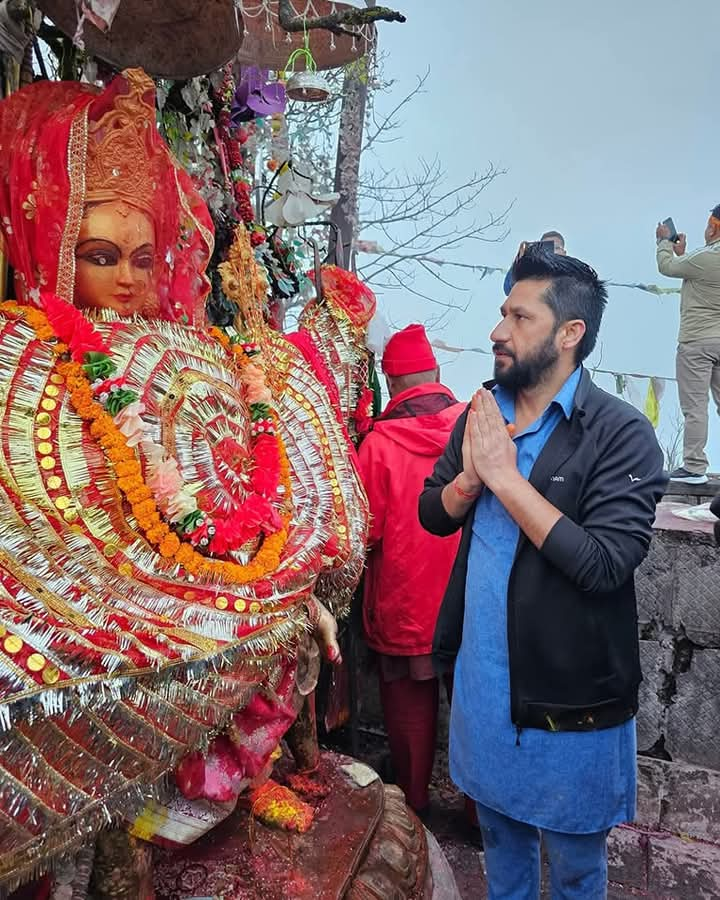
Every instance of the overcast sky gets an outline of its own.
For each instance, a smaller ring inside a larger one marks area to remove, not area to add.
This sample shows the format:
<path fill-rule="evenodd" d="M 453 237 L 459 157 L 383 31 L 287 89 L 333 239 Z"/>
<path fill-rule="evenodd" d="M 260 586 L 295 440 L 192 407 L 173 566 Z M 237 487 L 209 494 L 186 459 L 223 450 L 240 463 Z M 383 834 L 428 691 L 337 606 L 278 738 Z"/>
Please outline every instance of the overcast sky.
<path fill-rule="evenodd" d="M 468 262 L 508 266 L 522 239 L 536 239 L 544 229 L 556 228 L 565 234 L 569 252 L 591 263 L 603 277 L 617 282 L 673 283 L 656 273 L 654 228 L 658 220 L 672 215 L 679 230 L 687 232 L 689 248 L 701 245 L 709 208 L 720 202 L 720 0 L 690 0 L 684 5 L 666 0 L 607 0 L 603 3 L 565 0 L 545 4 L 530 0 L 481 3 L 476 0 L 446 0 L 442 3 L 396 0 L 408 17 L 406 25 L 381 25 L 381 48 L 387 55 L 385 74 L 396 81 L 390 94 L 379 101 L 381 109 L 395 103 L 429 65 L 431 72 L 425 93 L 403 111 L 403 139 L 380 149 L 384 166 L 413 168 L 418 155 L 441 158 L 450 180 L 459 180 L 490 162 L 508 171 L 484 193 L 477 213 L 497 212 L 514 202 L 508 219 L 509 235 L 503 243 L 472 245 L 461 258 Z M 601 334 L 603 369 L 673 377 L 679 298 L 613 287 Z M 486 347 L 502 298 L 501 275 L 464 281 L 472 290 L 457 300 L 469 310 L 452 314 L 441 335 L 449 344 Z M 464 398 L 490 373 L 490 358 L 467 353 L 444 366 L 444 380 Z M 379 298 L 396 325 L 429 320 L 439 311 L 430 304 L 395 294 Z M 720 422 L 712 413 L 711 462 L 720 471 Z M 662 426 L 668 431 L 676 387 L 671 383 Z M 425 292 L 436 290 L 429 278 L 421 283 Z"/>

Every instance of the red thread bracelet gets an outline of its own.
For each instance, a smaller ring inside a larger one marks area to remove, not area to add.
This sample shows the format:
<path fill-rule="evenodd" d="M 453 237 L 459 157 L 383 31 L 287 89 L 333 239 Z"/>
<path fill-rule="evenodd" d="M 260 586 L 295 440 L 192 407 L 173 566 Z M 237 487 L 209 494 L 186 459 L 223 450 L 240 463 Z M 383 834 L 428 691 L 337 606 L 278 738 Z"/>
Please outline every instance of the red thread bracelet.
<path fill-rule="evenodd" d="M 474 493 L 470 493 L 463 490 L 457 483 L 457 476 L 452 482 L 453 487 L 455 491 L 462 499 L 471 501 L 477 499 L 480 493 L 481 492 Z"/>

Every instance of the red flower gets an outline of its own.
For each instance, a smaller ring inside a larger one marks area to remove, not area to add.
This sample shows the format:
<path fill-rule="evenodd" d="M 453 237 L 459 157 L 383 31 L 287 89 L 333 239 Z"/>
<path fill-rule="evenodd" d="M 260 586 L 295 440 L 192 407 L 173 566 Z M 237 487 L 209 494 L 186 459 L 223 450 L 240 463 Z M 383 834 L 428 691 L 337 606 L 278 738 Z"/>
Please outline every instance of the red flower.
<path fill-rule="evenodd" d="M 48 293 L 42 293 L 40 298 L 42 307 L 59 341 L 68 345 L 72 358 L 77 362 L 82 363 L 86 353 L 91 352 L 110 354 L 110 349 L 103 339 L 95 330 L 91 324 L 76 307 L 54 294 Z"/>
<path fill-rule="evenodd" d="M 272 497 L 275 493 L 279 484 L 280 472 L 280 457 L 278 444 L 275 437 L 267 434 L 261 434 L 256 437 L 254 444 L 254 466 L 251 476 L 251 482 L 253 491 L 266 497 Z"/>
<path fill-rule="evenodd" d="M 373 411 L 374 393 L 369 387 L 365 387 L 361 393 L 356 410 L 353 416 L 355 427 L 358 435 L 362 436 L 366 434 L 371 430 L 373 422 Z"/>
<path fill-rule="evenodd" d="M 266 499 L 256 494 L 251 494 L 238 510 L 221 519 L 214 520 L 215 534 L 210 543 L 209 548 L 212 553 L 218 555 L 224 555 L 230 551 L 237 549 L 263 532 L 269 534 L 279 531 L 282 526 L 282 520 L 277 512 Z"/>
<path fill-rule="evenodd" d="M 250 238 L 252 247 L 257 247 L 265 243 L 266 239 L 266 235 L 262 232 L 256 230 L 251 233 Z"/>

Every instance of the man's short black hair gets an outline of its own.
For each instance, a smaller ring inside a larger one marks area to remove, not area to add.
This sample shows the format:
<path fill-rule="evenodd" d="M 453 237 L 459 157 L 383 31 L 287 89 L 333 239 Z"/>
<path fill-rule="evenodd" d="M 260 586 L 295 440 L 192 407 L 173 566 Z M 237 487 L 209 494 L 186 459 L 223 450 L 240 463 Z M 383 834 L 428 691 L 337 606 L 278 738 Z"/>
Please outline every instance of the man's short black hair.
<path fill-rule="evenodd" d="M 720 204 L 719 204 L 713 208 L 711 212 L 711 214 L 714 218 L 719 219 L 720 219 Z"/>
<path fill-rule="evenodd" d="M 604 283 L 589 265 L 573 257 L 549 253 L 539 246 L 531 246 L 514 264 L 512 274 L 515 282 L 526 280 L 550 280 L 551 284 L 543 295 L 543 300 L 552 310 L 557 327 L 568 320 L 579 319 L 585 323 L 586 331 L 576 350 L 576 362 L 581 363 L 591 354 L 595 346 L 604 310 L 607 303 L 607 291 Z"/>
<path fill-rule="evenodd" d="M 549 239 L 554 238 L 558 238 L 561 242 L 564 248 L 565 246 L 565 240 L 563 235 L 558 231 L 554 230 L 550 230 L 543 233 L 541 240 Z"/>

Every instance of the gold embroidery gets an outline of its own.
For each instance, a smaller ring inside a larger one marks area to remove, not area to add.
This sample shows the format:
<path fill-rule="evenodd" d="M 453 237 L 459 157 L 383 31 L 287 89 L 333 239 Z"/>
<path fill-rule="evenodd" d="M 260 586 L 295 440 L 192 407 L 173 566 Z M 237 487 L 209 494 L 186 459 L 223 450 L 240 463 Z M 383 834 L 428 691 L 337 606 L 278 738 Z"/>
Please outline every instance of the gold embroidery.
<path fill-rule="evenodd" d="M 37 211 L 37 207 L 36 192 L 38 188 L 37 181 L 32 181 L 32 190 L 23 202 L 22 207 L 25 212 L 25 218 L 31 221 L 34 219 Z"/>
<path fill-rule="evenodd" d="M 84 209 L 88 122 L 87 109 L 73 121 L 70 131 L 67 162 L 70 190 L 67 209 L 67 217 L 63 232 L 59 255 L 56 293 L 71 303 L 74 295 L 75 267 L 75 251 Z"/>
<path fill-rule="evenodd" d="M 147 102 L 145 95 L 154 91 L 154 82 L 140 70 L 130 70 L 125 73 L 129 93 L 117 96 L 111 109 L 106 112 L 100 120 L 89 125 L 87 151 L 86 202 L 99 202 L 122 199 L 152 214 L 154 197 L 161 178 L 161 170 L 168 164 L 154 148 L 153 141 L 156 130 L 154 105 Z"/>

